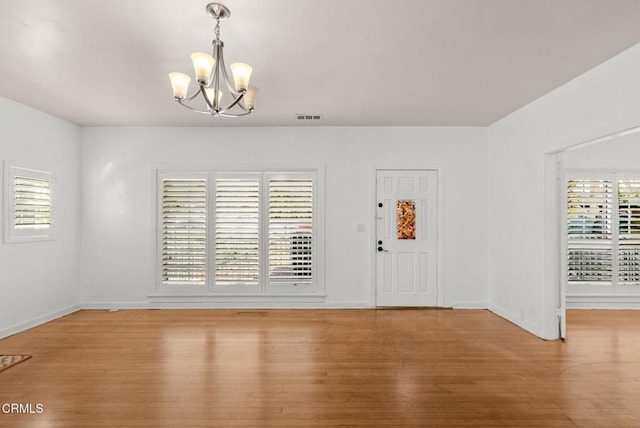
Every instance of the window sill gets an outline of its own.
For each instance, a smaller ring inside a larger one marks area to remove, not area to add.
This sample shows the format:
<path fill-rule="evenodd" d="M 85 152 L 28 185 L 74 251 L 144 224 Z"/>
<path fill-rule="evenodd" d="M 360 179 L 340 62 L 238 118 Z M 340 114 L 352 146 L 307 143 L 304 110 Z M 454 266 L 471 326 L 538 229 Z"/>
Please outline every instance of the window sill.
<path fill-rule="evenodd" d="M 253 303 L 265 304 L 274 303 L 324 303 L 326 296 L 317 294 L 304 294 L 300 293 L 294 294 L 242 294 L 220 293 L 212 293 L 208 294 L 195 294 L 191 295 L 179 294 L 148 294 L 150 303 L 240 303 L 244 304 Z"/>

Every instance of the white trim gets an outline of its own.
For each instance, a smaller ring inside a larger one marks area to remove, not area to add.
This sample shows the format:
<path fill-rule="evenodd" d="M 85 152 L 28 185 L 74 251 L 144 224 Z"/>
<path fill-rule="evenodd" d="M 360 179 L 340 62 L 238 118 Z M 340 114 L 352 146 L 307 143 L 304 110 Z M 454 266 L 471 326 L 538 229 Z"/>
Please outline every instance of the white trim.
<path fill-rule="evenodd" d="M 438 203 L 437 228 L 437 282 L 436 286 L 437 294 L 437 307 L 445 307 L 446 303 L 444 281 L 444 234 L 445 228 L 444 185 L 445 181 L 444 166 L 441 164 L 419 164 L 405 163 L 401 165 L 391 164 L 369 164 L 369 192 L 370 216 L 369 241 L 374 244 L 370 246 L 370 307 L 376 307 L 376 247 L 375 243 L 376 233 L 377 170 L 418 170 L 435 171 L 437 174 L 437 199 Z"/>
<path fill-rule="evenodd" d="M 488 310 L 514 324 L 522 328 L 530 333 L 539 337 L 546 340 L 552 340 L 557 339 L 557 333 L 549 335 L 545 334 L 542 328 L 525 320 L 524 318 L 515 314 L 514 313 L 494 304 L 489 304 Z"/>
<path fill-rule="evenodd" d="M 219 294 L 186 296 L 182 295 L 153 295 L 149 297 L 151 303 L 161 303 L 165 302 L 172 303 L 214 304 L 227 303 L 261 304 L 264 303 L 322 303 L 326 300 L 324 295 L 305 294 L 301 295 L 285 294 L 276 295 L 272 294 L 251 294 L 247 295 L 237 294 Z"/>
<path fill-rule="evenodd" d="M 221 163 L 217 162 L 207 163 L 179 162 L 175 163 L 169 162 L 153 162 L 151 166 L 152 171 L 181 172 L 195 171 L 220 172 L 259 172 L 304 171 L 325 169 L 325 164 L 316 162 L 298 162 L 294 163 L 278 162 L 271 162 L 267 164 L 259 163 Z"/>
<path fill-rule="evenodd" d="M 600 293 L 578 294 L 573 294 L 569 293 L 567 296 L 567 307 L 570 309 L 629 309 L 636 310 L 640 309 L 640 294 L 620 294 Z"/>
<path fill-rule="evenodd" d="M 544 286 L 542 295 L 543 325 L 541 337 L 548 339 L 559 339 L 564 328 L 562 324 L 566 318 L 564 314 L 564 303 L 560 293 L 560 288 L 561 265 L 563 261 L 561 254 L 561 232 L 560 217 L 563 212 L 560 199 L 561 195 L 560 189 L 561 185 L 560 175 L 561 167 L 561 159 L 559 154 L 554 153 L 544 155 L 544 171 L 543 176 L 544 184 L 544 206 L 543 210 L 544 220 L 544 229 L 552 232 L 544 235 L 544 241 L 543 268 Z M 520 321 L 510 320 L 519 325 Z"/>
<path fill-rule="evenodd" d="M 158 309 L 218 309 L 223 310 L 246 309 L 250 310 L 271 309 L 325 309 L 329 310 L 342 309 L 375 309 L 368 306 L 368 302 L 354 301 L 356 302 L 345 302 L 339 301 L 319 303 L 317 302 L 270 302 L 266 301 L 257 303 L 253 302 L 242 302 L 237 302 L 106 302 L 87 302 L 81 305 L 83 310 L 125 310 L 137 309 L 141 310 Z"/>
<path fill-rule="evenodd" d="M 452 302 L 451 309 L 459 309 L 463 310 L 468 309 L 481 309 L 485 310 L 489 308 L 488 301 L 456 301 Z"/>
<path fill-rule="evenodd" d="M 591 310 L 589 309 L 598 310 L 640 310 L 640 302 L 630 302 L 626 301 L 624 302 L 573 302 L 567 304 L 567 309 L 586 310 Z"/>
<path fill-rule="evenodd" d="M 72 305 L 65 308 L 48 313 L 4 328 L 0 329 L 0 339 L 4 338 L 41 325 L 70 314 L 81 310 L 81 305 Z"/>

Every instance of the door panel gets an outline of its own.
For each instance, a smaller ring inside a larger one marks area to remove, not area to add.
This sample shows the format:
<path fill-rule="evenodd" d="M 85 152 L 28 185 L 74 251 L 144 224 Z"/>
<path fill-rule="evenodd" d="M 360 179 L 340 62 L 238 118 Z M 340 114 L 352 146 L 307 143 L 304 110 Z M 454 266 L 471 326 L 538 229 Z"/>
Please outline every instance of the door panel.
<path fill-rule="evenodd" d="M 378 170 L 376 188 L 377 201 L 376 230 L 376 298 L 378 306 L 437 306 L 437 172 L 430 170 Z"/>

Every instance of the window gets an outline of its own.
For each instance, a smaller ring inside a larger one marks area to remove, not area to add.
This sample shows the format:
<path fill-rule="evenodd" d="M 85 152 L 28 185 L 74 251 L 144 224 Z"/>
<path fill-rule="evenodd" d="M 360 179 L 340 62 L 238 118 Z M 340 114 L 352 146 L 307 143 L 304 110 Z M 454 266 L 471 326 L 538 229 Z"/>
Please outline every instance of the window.
<path fill-rule="evenodd" d="M 568 244 L 568 282 L 611 282 L 613 271 L 612 248 L 613 184 L 611 180 L 568 180 L 568 210 L 567 214 Z"/>
<path fill-rule="evenodd" d="M 640 179 L 622 179 L 618 181 L 618 215 L 619 223 L 618 246 L 618 278 L 620 284 L 640 284 Z"/>
<path fill-rule="evenodd" d="M 204 285 L 206 280 L 207 234 L 207 179 L 194 177 L 162 178 L 161 182 L 162 244 L 162 280 L 164 284 Z"/>
<path fill-rule="evenodd" d="M 220 289 L 230 286 L 238 292 L 243 285 L 243 291 L 258 291 L 260 272 L 260 177 L 234 174 L 228 177 L 220 177 L 216 179 L 215 213 L 216 235 L 215 280 Z"/>
<path fill-rule="evenodd" d="M 5 242 L 10 243 L 15 242 L 51 239 L 53 235 L 54 224 L 53 219 L 53 206 L 54 188 L 53 175 L 47 172 L 7 165 L 5 165 Z"/>
<path fill-rule="evenodd" d="M 269 178 L 269 216 L 268 223 L 269 235 L 268 239 L 269 253 L 269 282 L 293 283 L 298 284 L 312 282 L 313 275 L 313 180 L 308 178 Z"/>
<path fill-rule="evenodd" d="M 640 178 L 628 178 L 620 174 L 602 174 L 596 178 L 569 179 L 567 183 L 567 275 L 569 284 L 578 285 L 607 286 L 640 285 Z"/>
<path fill-rule="evenodd" d="M 190 294 L 188 285 L 204 286 L 195 293 L 206 295 L 266 296 L 299 295 L 303 294 L 316 295 L 321 292 L 318 278 L 318 222 L 318 170 L 290 171 L 248 171 L 234 172 L 217 170 L 208 172 L 159 172 L 159 212 L 160 274 L 159 289 L 179 294 L 183 292 Z"/>

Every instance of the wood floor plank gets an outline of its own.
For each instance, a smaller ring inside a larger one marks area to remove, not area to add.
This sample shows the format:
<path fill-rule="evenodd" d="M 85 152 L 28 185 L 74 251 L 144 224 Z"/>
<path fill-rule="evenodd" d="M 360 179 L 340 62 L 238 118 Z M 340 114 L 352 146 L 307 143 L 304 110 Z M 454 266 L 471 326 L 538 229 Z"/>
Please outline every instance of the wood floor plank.
<path fill-rule="evenodd" d="M 357 427 L 519 427 L 640 427 L 640 311 L 569 311 L 568 324 L 569 338 L 566 342 L 541 340 L 487 311 L 415 310 L 154 310 L 114 311 L 82 311 L 0 341 L 0 354 L 33 354 L 31 359 L 0 373 L 0 404 L 43 405 L 42 413 L 23 414 L 0 412 L 0 427 Z"/>

